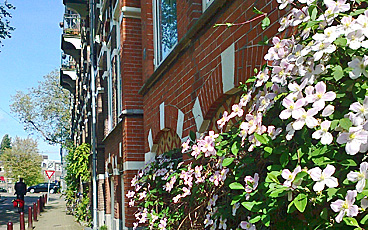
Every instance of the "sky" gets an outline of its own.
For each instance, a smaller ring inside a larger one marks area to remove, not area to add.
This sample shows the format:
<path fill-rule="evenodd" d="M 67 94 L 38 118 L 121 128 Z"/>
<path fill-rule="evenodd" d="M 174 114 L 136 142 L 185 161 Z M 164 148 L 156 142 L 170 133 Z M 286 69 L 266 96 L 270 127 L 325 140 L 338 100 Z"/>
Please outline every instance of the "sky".
<path fill-rule="evenodd" d="M 16 115 L 11 113 L 9 108 L 11 96 L 16 94 L 16 91 L 22 91 L 27 92 L 28 88 L 37 86 L 39 81 L 43 81 L 43 76 L 56 69 L 60 69 L 61 57 L 61 39 L 62 29 L 60 29 L 59 24 L 63 19 L 64 7 L 61 0 L 7 0 L 17 8 L 11 11 L 12 16 L 10 25 L 16 28 L 12 33 L 12 38 L 3 40 L 3 47 L 0 47 L 0 141 L 6 133 L 11 137 L 17 136 L 23 138 L 27 138 L 30 134 L 24 131 L 24 126 L 17 120 Z M 60 146 L 52 146 L 42 141 L 40 136 L 30 135 L 38 141 L 40 153 L 49 156 L 49 159 L 56 160 L 60 160 Z"/>

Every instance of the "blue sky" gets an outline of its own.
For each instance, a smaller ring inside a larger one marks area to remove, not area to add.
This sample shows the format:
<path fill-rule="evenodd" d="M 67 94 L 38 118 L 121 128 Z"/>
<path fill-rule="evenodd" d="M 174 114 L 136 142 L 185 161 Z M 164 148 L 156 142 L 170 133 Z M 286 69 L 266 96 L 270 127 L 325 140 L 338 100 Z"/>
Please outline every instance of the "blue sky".
<path fill-rule="evenodd" d="M 63 16 L 64 11 L 64 7 L 61 0 L 37 0 L 33 1 L 27 0 L 7 0 L 17 8 L 11 12 L 12 14 L 11 25 L 17 29 L 12 34 L 12 38 L 3 41 L 4 46 L 0 48 L 0 129 L 0 141 L 5 134 L 9 134 L 10 137 L 18 136 L 24 138 L 30 134 L 25 132 L 22 124 L 16 121 L 14 114 L 11 114 L 9 108 L 11 95 L 15 94 L 17 90 L 26 91 L 31 87 L 37 86 L 38 82 L 43 80 L 43 76 L 55 69 L 60 68 L 61 44 L 60 40 L 62 31 L 59 26 Z M 49 155 L 49 159 L 59 160 L 59 146 L 50 146 L 36 136 L 30 136 L 39 141 L 39 149 L 41 153 Z"/>

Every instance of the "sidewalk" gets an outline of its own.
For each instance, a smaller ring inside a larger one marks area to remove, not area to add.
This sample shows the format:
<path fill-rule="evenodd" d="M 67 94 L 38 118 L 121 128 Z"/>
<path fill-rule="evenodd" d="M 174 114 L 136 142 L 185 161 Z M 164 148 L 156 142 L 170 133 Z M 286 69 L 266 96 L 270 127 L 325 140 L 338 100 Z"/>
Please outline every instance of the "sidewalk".
<path fill-rule="evenodd" d="M 64 198 L 59 194 L 51 194 L 49 201 L 46 205 L 45 210 L 38 219 L 38 221 L 33 223 L 35 230 L 48 230 L 52 229 L 67 230 L 83 230 L 84 228 L 74 221 L 74 217 L 71 215 L 66 215 L 65 204 Z"/>

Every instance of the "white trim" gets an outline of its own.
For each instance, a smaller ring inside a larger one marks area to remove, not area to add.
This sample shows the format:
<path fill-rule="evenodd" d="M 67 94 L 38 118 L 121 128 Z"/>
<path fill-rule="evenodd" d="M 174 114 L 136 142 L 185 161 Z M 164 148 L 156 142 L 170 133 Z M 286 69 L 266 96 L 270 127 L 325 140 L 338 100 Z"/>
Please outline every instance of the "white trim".
<path fill-rule="evenodd" d="M 164 130 L 165 128 L 165 106 L 164 102 L 162 102 L 159 107 L 160 115 L 160 130 Z"/>
<path fill-rule="evenodd" d="M 197 129 L 198 133 L 199 132 L 202 124 L 204 120 L 203 117 L 203 115 L 200 103 L 199 98 L 197 97 L 193 107 L 192 110 L 192 111 L 195 121 Z"/>
<path fill-rule="evenodd" d="M 155 152 L 149 152 L 145 153 L 145 164 L 149 163 L 151 160 L 155 158 L 156 154 Z"/>
<path fill-rule="evenodd" d="M 234 83 L 235 55 L 235 48 L 234 43 L 231 45 L 225 50 L 221 53 L 221 58 L 222 74 L 223 92 L 226 94 L 231 94 L 235 87 Z"/>
<path fill-rule="evenodd" d="M 177 127 L 176 132 L 180 139 L 181 138 L 182 138 L 183 127 L 184 123 L 184 113 L 179 109 L 178 108 L 178 112 Z"/>
<path fill-rule="evenodd" d="M 150 128 L 148 135 L 148 142 L 150 150 L 152 151 L 153 141 L 152 131 Z"/>
<path fill-rule="evenodd" d="M 98 174 L 98 180 L 104 180 L 105 178 L 105 174 Z"/>
<path fill-rule="evenodd" d="M 127 161 L 123 163 L 123 169 L 124 171 L 131 170 L 139 170 L 143 168 L 145 164 L 145 162 L 143 161 Z"/>
<path fill-rule="evenodd" d="M 121 11 L 123 15 L 124 18 L 135 18 L 140 19 L 141 17 L 141 8 L 133 7 L 123 6 L 121 9 Z"/>

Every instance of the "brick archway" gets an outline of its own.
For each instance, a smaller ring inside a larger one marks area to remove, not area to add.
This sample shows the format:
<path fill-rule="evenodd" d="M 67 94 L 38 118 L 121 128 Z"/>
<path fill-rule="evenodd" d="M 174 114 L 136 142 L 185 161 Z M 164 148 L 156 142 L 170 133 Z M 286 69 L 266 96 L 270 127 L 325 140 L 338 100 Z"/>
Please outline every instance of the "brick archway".
<path fill-rule="evenodd" d="M 168 130 L 160 132 L 157 139 L 158 139 L 156 143 L 157 143 L 157 147 L 156 154 L 159 155 L 174 149 L 176 148 L 180 148 L 181 146 L 181 140 L 175 131 L 171 129 Z"/>

